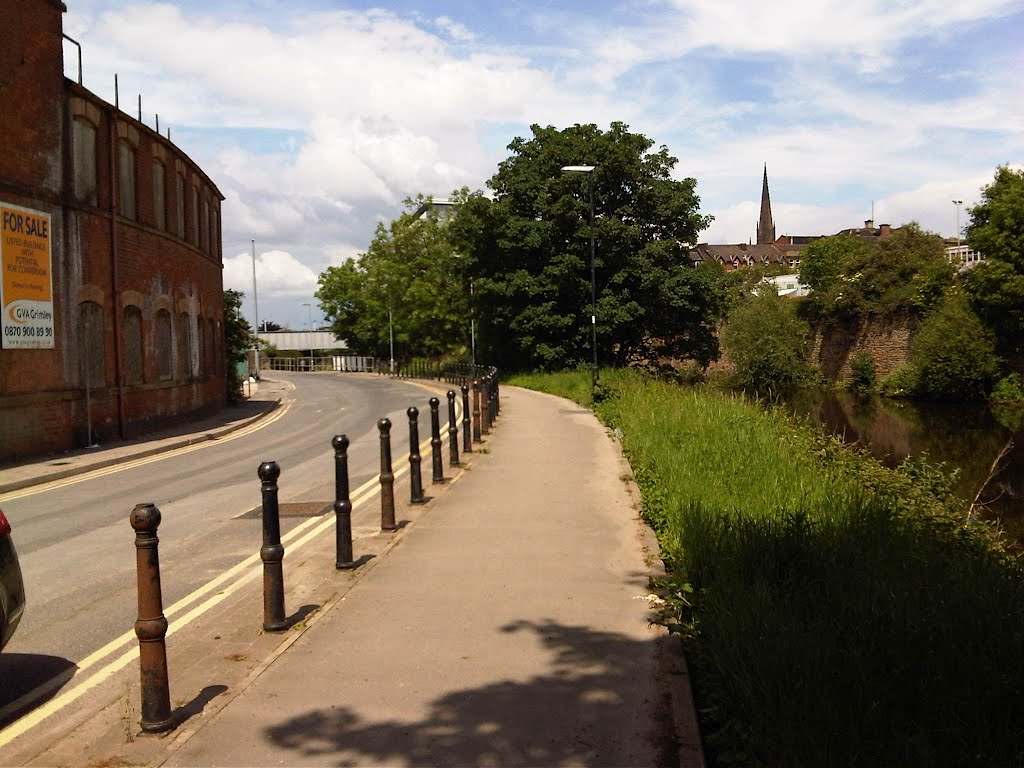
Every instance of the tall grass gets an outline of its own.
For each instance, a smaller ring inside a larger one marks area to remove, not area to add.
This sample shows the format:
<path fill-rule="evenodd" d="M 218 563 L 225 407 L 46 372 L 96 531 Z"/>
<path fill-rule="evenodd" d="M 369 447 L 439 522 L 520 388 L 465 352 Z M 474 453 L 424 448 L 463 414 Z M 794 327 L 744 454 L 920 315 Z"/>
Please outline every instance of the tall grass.
<path fill-rule="evenodd" d="M 988 528 L 968 522 L 933 469 L 915 465 L 895 472 L 779 414 L 738 398 L 686 389 L 627 372 L 602 373 L 607 396 L 596 406 L 601 419 L 623 431 L 622 441 L 642 490 L 645 514 L 658 532 L 673 577 L 668 592 L 676 597 L 677 621 L 697 682 L 706 747 L 714 765 L 789 766 L 1024 766 L 1024 572 Z M 558 394 L 590 389 L 586 372 L 558 376 Z M 529 385 L 544 389 L 544 378 L 534 377 Z"/>

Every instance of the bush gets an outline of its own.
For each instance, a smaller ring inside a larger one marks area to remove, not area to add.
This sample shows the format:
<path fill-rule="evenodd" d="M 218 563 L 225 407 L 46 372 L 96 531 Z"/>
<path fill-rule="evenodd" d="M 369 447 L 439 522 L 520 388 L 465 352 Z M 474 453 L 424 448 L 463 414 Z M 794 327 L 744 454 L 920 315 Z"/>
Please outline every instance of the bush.
<path fill-rule="evenodd" d="M 920 377 L 920 372 L 916 366 L 911 363 L 907 363 L 897 368 L 882 380 L 879 388 L 882 395 L 889 397 L 912 397 L 917 393 Z"/>
<path fill-rule="evenodd" d="M 873 358 L 868 350 L 861 350 L 854 355 L 850 361 L 851 374 L 850 389 L 853 393 L 859 396 L 867 395 L 874 391 L 877 377 Z"/>
<path fill-rule="evenodd" d="M 735 382 L 739 387 L 760 392 L 788 392 L 804 384 L 812 374 L 808 361 L 811 334 L 809 326 L 797 316 L 796 304 L 772 291 L 765 290 L 736 307 L 730 315 L 722 334 L 722 341 L 735 368 Z"/>
<path fill-rule="evenodd" d="M 992 401 L 1009 403 L 1016 402 L 1024 402 L 1024 377 L 1017 373 L 1012 373 L 998 381 L 992 390 L 991 397 Z"/>
<path fill-rule="evenodd" d="M 963 295 L 955 293 L 947 297 L 940 306 L 925 318 L 911 346 L 910 360 L 917 366 L 920 376 L 917 389 L 918 394 L 929 398 L 958 400 L 982 398 L 997 373 L 999 361 L 995 351 L 995 338 L 971 309 Z"/>

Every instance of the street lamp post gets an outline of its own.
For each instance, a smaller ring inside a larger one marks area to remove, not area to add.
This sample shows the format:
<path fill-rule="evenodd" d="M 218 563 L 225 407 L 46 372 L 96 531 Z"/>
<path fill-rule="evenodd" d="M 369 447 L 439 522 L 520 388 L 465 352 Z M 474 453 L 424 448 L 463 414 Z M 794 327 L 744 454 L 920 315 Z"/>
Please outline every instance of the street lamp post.
<path fill-rule="evenodd" d="M 961 244 L 960 212 L 963 201 L 961 200 L 951 200 L 956 209 L 956 232 L 958 253 L 958 257 L 960 256 L 959 251 Z"/>
<path fill-rule="evenodd" d="M 596 312 L 596 281 L 595 248 L 594 210 L 593 195 L 593 172 L 597 166 L 587 165 L 580 165 L 576 166 L 565 166 L 560 169 L 564 173 L 583 173 L 588 175 L 588 185 L 590 240 L 591 298 L 592 354 L 592 388 L 596 388 L 599 378 L 597 347 Z"/>
<path fill-rule="evenodd" d="M 253 347 L 255 367 L 255 378 L 258 382 L 260 378 L 258 336 L 259 330 L 258 309 L 256 271 L 255 241 L 252 238 L 251 243 L 252 266 L 253 286 L 254 316 L 254 324 L 255 334 L 253 340 Z"/>

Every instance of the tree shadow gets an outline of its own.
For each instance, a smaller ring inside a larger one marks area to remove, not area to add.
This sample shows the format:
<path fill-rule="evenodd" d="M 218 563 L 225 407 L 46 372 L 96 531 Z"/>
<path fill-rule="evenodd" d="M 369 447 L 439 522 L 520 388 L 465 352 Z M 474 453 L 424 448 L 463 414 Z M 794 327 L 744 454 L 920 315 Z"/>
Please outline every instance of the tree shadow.
<path fill-rule="evenodd" d="M 419 721 L 365 720 L 346 707 L 330 706 L 311 710 L 265 729 L 266 735 L 273 744 L 320 763 L 336 754 L 338 766 L 382 764 L 398 760 L 410 766 L 526 766 L 571 764 L 593 766 L 678 765 L 678 756 L 667 697 L 656 681 L 658 640 L 645 640 L 550 621 L 520 621 L 501 627 L 504 633 L 532 633 L 551 656 L 547 672 L 526 680 L 499 680 L 477 688 L 446 693 L 431 703 L 429 714 Z M 536 649 L 535 641 L 523 645 Z"/>

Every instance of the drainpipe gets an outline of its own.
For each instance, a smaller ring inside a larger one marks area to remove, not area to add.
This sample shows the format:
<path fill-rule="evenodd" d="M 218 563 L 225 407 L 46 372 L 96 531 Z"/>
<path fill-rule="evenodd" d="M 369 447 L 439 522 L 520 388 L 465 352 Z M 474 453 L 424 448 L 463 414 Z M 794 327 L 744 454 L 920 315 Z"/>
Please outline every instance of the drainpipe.
<path fill-rule="evenodd" d="M 122 325 L 119 304 L 118 239 L 117 209 L 120 192 L 117 170 L 117 156 L 119 152 L 117 141 L 117 109 L 116 105 L 109 120 L 109 135 L 110 157 L 109 165 L 111 184 L 110 219 L 112 308 L 114 323 L 114 331 L 113 335 L 114 347 L 115 383 L 118 405 L 118 434 L 121 439 L 125 439 L 125 414 L 122 365 Z"/>

